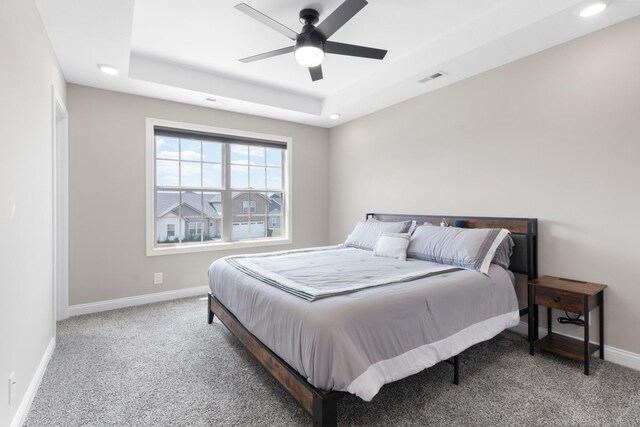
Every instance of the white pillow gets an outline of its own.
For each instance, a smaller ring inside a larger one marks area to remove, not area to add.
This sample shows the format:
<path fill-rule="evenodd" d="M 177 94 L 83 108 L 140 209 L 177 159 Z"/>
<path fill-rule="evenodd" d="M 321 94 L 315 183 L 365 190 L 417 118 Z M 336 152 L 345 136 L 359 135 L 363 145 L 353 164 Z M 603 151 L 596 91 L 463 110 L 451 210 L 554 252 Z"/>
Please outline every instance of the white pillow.
<path fill-rule="evenodd" d="M 373 256 L 393 258 L 405 261 L 406 257 L 407 248 L 410 242 L 410 233 L 384 233 L 379 236 L 373 251 Z"/>
<path fill-rule="evenodd" d="M 389 233 L 403 233 L 407 231 L 411 225 L 411 221 L 391 222 L 372 220 L 358 222 L 356 226 L 343 245 L 350 247 L 369 250 L 373 250 L 379 236 L 386 232 Z"/>

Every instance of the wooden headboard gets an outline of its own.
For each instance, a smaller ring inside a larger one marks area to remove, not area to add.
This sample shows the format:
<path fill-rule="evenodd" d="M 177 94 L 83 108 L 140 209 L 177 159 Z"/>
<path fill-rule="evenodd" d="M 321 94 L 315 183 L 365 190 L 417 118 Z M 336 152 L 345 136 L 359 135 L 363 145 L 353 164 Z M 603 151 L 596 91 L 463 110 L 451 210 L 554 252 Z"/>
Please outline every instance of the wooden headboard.
<path fill-rule="evenodd" d="M 366 219 L 374 218 L 381 221 L 398 221 L 415 220 L 420 224 L 427 222 L 437 226 L 444 218 L 451 227 L 458 221 L 463 221 L 463 228 L 503 228 L 510 231 L 515 244 L 511 259 L 510 270 L 515 273 L 527 275 L 529 281 L 537 277 L 537 218 L 531 218 L 474 217 L 437 215 L 417 215 L 395 214 L 367 213 Z"/>

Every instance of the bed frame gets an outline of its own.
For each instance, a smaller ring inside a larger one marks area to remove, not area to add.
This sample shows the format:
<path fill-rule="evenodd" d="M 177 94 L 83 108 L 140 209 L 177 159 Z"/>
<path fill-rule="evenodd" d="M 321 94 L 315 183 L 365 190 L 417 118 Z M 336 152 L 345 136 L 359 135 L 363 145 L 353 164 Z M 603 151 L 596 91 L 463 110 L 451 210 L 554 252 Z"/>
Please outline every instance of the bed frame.
<path fill-rule="evenodd" d="M 214 315 L 229 329 L 271 376 L 281 384 L 312 418 L 314 426 L 332 427 L 337 425 L 337 400 L 349 394 L 345 392 L 326 391 L 315 388 L 303 377 L 247 330 L 239 321 L 216 297 L 209 293 L 208 300 L 208 323 L 212 324 Z M 471 217 L 432 215 L 403 215 L 367 213 L 366 219 L 374 218 L 383 221 L 394 221 L 415 220 L 419 223 L 429 222 L 437 225 L 444 219 L 451 225 L 461 220 L 464 228 L 504 228 L 510 230 L 515 243 L 510 270 L 515 273 L 524 274 L 531 280 L 537 277 L 537 219 L 523 218 Z M 460 355 L 456 355 L 452 359 L 444 361 L 454 366 L 454 384 L 459 384 L 460 366 Z M 537 315 L 529 329 L 531 339 L 533 326 L 538 325 Z M 527 308 L 520 310 L 521 315 L 527 314 Z"/>

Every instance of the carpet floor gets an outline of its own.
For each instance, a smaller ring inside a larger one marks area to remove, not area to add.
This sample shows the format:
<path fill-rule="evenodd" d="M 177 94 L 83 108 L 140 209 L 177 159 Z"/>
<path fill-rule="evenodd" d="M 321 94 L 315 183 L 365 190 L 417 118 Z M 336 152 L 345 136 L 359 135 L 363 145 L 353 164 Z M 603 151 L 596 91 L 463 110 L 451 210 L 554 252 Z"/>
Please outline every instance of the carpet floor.
<path fill-rule="evenodd" d="M 211 325 L 206 324 L 206 299 L 190 298 L 70 318 L 58 324 L 57 345 L 27 419 L 25 426 L 308 426 L 312 420 L 266 372 L 218 320 Z M 343 426 L 628 426 L 640 426 L 640 372 L 595 359 L 590 377 L 583 375 L 580 364 L 545 354 L 529 355 L 525 337 L 506 331 L 489 341 L 473 347 L 462 354 L 461 385 L 452 385 L 452 366 L 442 363 L 406 379 L 386 385 L 369 404 L 352 395 L 338 402 L 338 425 Z"/>

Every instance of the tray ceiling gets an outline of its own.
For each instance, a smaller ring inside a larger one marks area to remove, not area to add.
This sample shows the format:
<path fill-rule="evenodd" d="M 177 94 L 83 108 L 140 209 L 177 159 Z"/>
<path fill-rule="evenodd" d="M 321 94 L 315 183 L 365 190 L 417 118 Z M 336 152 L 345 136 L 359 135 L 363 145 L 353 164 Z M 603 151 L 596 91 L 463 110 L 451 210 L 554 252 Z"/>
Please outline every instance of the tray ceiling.
<path fill-rule="evenodd" d="M 239 62 L 240 58 L 291 45 L 290 40 L 233 8 L 240 0 L 135 0 L 36 0 L 42 17 L 67 81 L 100 88 L 326 127 L 333 126 L 488 70 L 640 14 L 640 2 L 633 0 L 613 0 L 602 14 L 582 19 L 577 13 L 590 2 L 574 0 L 539 0 L 535 2 L 516 0 L 409 0 L 389 1 L 373 0 L 331 38 L 335 41 L 387 49 L 390 53 L 381 61 L 327 54 L 323 63 L 324 80 L 312 82 L 307 69 L 297 64 L 292 53 L 248 64 Z M 320 12 L 320 21 L 341 4 L 341 0 L 314 2 L 299 0 L 244 0 L 248 4 L 298 32 L 302 29 L 297 14 L 302 8 L 314 7 Z M 98 71 L 97 64 L 110 64 L 121 70 L 118 76 L 108 76 Z M 447 75 L 425 83 L 417 82 L 439 70 Z M 337 121 L 328 118 L 333 112 L 342 115 Z"/>

